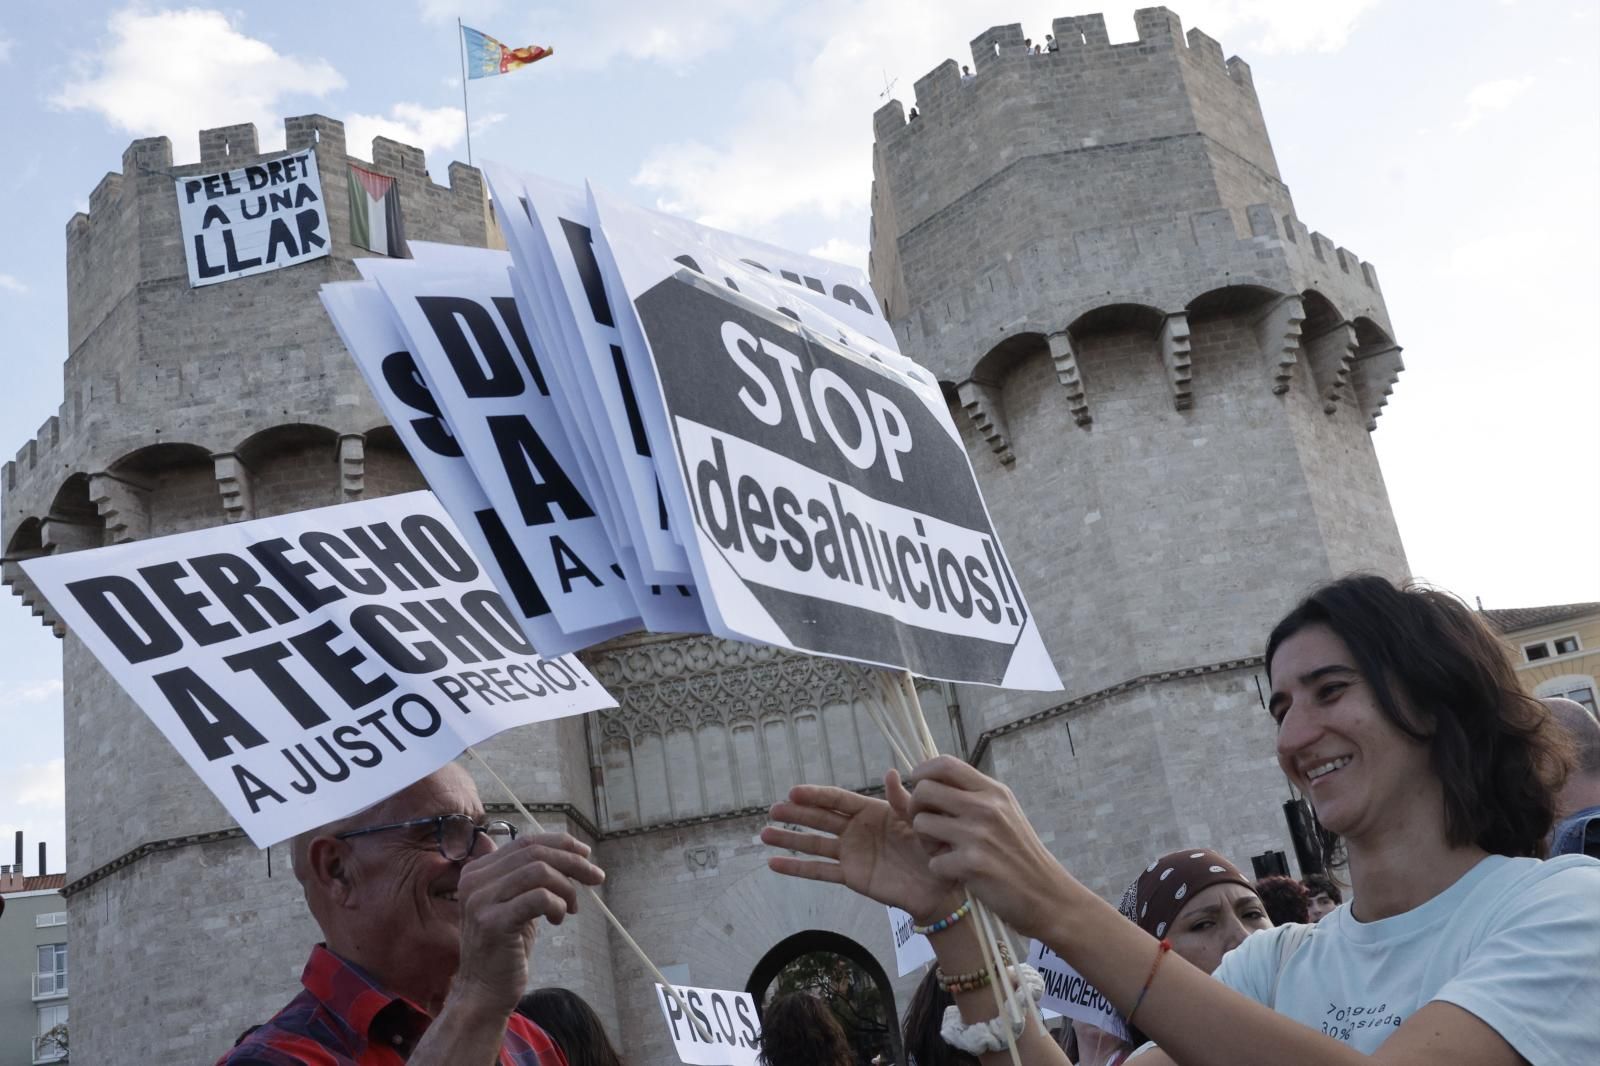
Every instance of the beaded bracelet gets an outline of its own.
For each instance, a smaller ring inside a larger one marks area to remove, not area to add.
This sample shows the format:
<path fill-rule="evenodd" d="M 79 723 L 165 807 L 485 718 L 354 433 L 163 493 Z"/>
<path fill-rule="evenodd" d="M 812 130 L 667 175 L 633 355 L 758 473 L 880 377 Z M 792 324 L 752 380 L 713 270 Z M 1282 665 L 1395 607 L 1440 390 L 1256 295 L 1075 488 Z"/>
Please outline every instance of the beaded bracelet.
<path fill-rule="evenodd" d="M 943 990 L 953 993 L 971 991 L 987 987 L 994 979 L 993 971 L 986 967 L 969 972 L 947 975 L 942 969 L 935 967 L 936 980 Z M 1000 957 L 1003 964 L 1011 964 L 1012 958 L 1008 947 L 1003 940 L 998 943 Z"/>
<path fill-rule="evenodd" d="M 940 981 L 940 987 L 946 992 L 953 995 L 982 989 L 992 984 L 993 980 L 993 971 L 984 969 L 965 975 L 959 975 L 954 978 Z"/>
<path fill-rule="evenodd" d="M 1142 1003 L 1152 984 L 1157 971 L 1166 953 L 1173 949 L 1170 940 L 1164 938 L 1159 942 L 1157 955 L 1147 976 L 1146 980 L 1137 997 L 1132 1007 L 1124 1018 L 1124 1023 L 1131 1023 L 1133 1017 Z"/>
<path fill-rule="evenodd" d="M 962 1021 L 959 1007 L 954 1005 L 947 1008 L 942 1018 L 941 1035 L 946 1043 L 975 1056 L 990 1052 L 1006 1050 L 1008 1043 L 1005 1033 L 1009 1029 L 1011 1041 L 1019 1039 L 1025 1029 L 1029 1010 L 1026 1002 L 1030 997 L 1035 1003 L 1043 996 L 1044 982 L 1038 970 L 1024 964 L 1010 968 L 1016 979 L 1016 987 L 1011 997 L 1007 998 L 997 1016 L 987 1021 L 968 1024 Z"/>
<path fill-rule="evenodd" d="M 943 918 L 927 926 L 912 925 L 912 933 L 924 936 L 935 934 L 945 930 L 964 919 L 970 913 L 972 902 L 969 897 L 955 911 Z"/>

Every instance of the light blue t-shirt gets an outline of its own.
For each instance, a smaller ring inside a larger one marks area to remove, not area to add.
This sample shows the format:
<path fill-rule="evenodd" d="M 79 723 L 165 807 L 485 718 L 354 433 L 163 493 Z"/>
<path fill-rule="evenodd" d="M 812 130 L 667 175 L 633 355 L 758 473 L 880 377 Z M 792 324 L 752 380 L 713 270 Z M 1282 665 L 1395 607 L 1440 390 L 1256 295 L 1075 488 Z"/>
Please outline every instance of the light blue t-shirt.
<path fill-rule="evenodd" d="M 1489 855 L 1440 895 L 1403 914 L 1368 923 L 1356 922 L 1345 903 L 1314 926 L 1280 971 L 1280 940 L 1290 925 L 1255 933 L 1224 957 L 1214 976 L 1237 991 L 1366 1054 L 1372 1052 L 1411 1015 L 1433 1000 L 1453 1003 L 1482 1020 L 1533 1066 L 1600 1063 L 1600 860 L 1566 855 L 1549 861 Z"/>
<path fill-rule="evenodd" d="M 1357 922 L 1345 904 L 1323 919 L 1289 959 L 1278 979 L 1275 1010 L 1364 1052 L 1372 1052 L 1410 1015 L 1432 1001 L 1450 1002 L 1478 1017 L 1534 1066 L 1600 1063 L 1600 861 L 1574 855 L 1549 861 L 1490 855 L 1438 896 L 1403 914 L 1368 923 Z M 1256 1001 L 1268 1004 L 1279 965 L 1279 928 L 1253 935 L 1225 957 L 1214 976 Z"/>

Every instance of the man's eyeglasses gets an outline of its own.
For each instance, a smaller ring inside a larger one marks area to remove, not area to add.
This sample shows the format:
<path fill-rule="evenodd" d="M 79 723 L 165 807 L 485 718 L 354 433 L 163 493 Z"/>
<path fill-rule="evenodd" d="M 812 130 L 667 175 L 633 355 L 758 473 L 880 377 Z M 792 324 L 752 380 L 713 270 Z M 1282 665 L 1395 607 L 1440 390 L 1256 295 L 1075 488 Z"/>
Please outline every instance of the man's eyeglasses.
<path fill-rule="evenodd" d="M 334 835 L 337 840 L 384 831 L 432 826 L 439 851 L 445 859 L 455 862 L 464 861 L 471 857 L 476 847 L 479 834 L 487 836 L 497 847 L 516 839 L 516 828 L 507 821 L 497 820 L 478 825 L 469 816 L 462 814 L 448 814 L 352 830 Z"/>

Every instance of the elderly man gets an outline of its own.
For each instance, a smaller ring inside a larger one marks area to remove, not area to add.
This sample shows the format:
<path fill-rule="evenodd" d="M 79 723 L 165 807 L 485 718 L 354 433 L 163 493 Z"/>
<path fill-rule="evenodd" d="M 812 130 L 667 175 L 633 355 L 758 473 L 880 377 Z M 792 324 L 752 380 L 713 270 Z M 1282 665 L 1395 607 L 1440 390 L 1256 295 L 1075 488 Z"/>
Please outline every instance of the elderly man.
<path fill-rule="evenodd" d="M 513 1011 L 527 984 L 528 960 L 539 917 L 556 925 L 577 908 L 578 884 L 599 885 L 605 875 L 586 858 L 589 847 L 562 833 L 518 838 L 509 822 L 484 822 L 484 811 L 471 776 L 452 763 L 357 816 L 303 834 L 293 842 L 293 869 L 326 942 L 315 947 L 301 977 L 305 990 L 220 1060 L 217 1066 L 292 1066 L 298 1064 L 373 1066 L 566 1066 L 567 1059 L 542 1031 Z"/>
<path fill-rule="evenodd" d="M 1557 816 L 1559 820 L 1551 835 L 1550 857 L 1562 854 L 1587 854 L 1600 859 L 1600 722 L 1581 704 L 1566 698 L 1550 698 L 1542 700 L 1573 741 L 1574 764 L 1567 780 L 1557 798 Z"/>

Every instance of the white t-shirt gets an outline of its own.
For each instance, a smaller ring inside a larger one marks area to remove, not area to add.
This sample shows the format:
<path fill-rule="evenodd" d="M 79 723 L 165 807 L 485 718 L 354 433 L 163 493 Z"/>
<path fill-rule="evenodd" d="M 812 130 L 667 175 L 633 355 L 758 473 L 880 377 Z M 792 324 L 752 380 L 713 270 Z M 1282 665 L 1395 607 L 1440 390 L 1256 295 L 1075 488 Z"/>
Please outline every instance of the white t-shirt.
<path fill-rule="evenodd" d="M 1433 1000 L 1453 1003 L 1482 1020 L 1533 1066 L 1600 1063 L 1600 860 L 1568 855 L 1550 861 L 1490 855 L 1438 896 L 1403 914 L 1364 924 L 1353 919 L 1347 902 L 1315 925 L 1279 975 L 1275 1004 L 1270 1002 L 1279 964 L 1281 927 L 1253 934 L 1224 958 L 1214 976 L 1232 988 L 1364 1053 L 1372 1052 L 1413 1013 Z"/>

